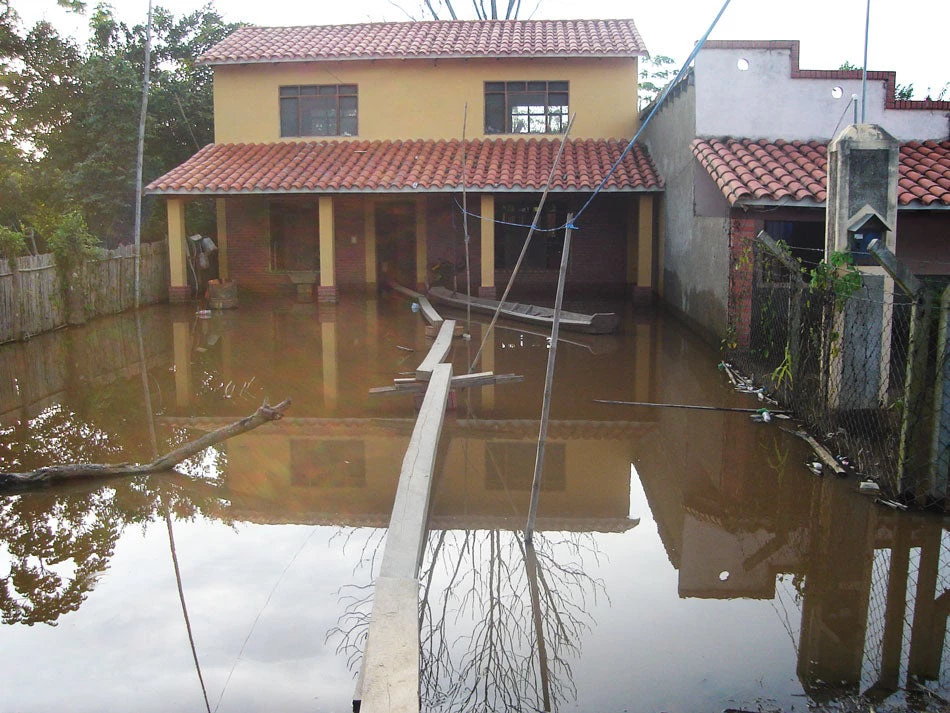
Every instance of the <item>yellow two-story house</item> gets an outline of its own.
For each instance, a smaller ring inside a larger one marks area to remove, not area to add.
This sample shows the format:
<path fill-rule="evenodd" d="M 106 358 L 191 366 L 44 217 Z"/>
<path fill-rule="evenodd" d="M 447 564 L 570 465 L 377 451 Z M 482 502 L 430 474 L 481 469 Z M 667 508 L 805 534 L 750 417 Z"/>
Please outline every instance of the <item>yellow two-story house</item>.
<path fill-rule="evenodd" d="M 216 202 L 220 277 L 237 281 L 242 291 L 273 293 L 292 290 L 292 283 L 314 279 L 319 300 L 336 301 L 341 289 L 373 289 L 390 281 L 420 288 L 446 273 L 431 268 L 464 265 L 467 239 L 473 293 L 490 296 L 507 283 L 546 185 L 550 191 L 517 280 L 521 288 L 555 284 L 567 215 L 590 203 L 575 224 L 568 288 L 630 291 L 643 296 L 652 294 L 658 198 L 663 185 L 644 146 L 625 151 L 637 128 L 638 59 L 647 53 L 633 20 L 495 21 L 383 22 L 336 26 L 241 28 L 203 55 L 200 61 L 214 67 L 215 142 L 148 186 L 148 192 L 167 197 L 171 299 L 188 299 L 186 202 L 212 196 Z M 571 117 L 575 118 L 556 168 L 556 158 Z"/>

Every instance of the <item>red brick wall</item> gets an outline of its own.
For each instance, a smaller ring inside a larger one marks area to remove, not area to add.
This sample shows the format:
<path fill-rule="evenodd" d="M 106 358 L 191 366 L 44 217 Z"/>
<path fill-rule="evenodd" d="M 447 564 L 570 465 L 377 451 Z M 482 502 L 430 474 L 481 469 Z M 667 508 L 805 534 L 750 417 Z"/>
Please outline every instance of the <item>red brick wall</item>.
<path fill-rule="evenodd" d="M 465 260 L 464 227 L 460 196 L 446 195 L 438 195 L 427 198 L 427 266 L 430 282 L 433 277 L 430 269 L 436 262 L 445 261 L 457 266 L 457 284 L 460 291 L 465 292 Z M 475 218 L 469 218 L 470 243 L 469 248 L 470 268 L 473 294 L 480 284 L 481 267 L 480 228 L 479 221 Z M 480 195 L 469 195 L 468 200 L 469 213 L 477 213 L 480 209 Z"/>
<path fill-rule="evenodd" d="M 621 292 L 625 289 L 627 253 L 626 241 L 627 207 L 636 197 L 601 194 L 577 222 L 577 229 L 572 234 L 570 259 L 566 284 L 566 289 L 577 291 L 612 291 Z M 515 283 L 515 288 L 552 290 L 557 286 L 558 269 L 541 270 L 522 267 Z M 495 269 L 496 290 L 500 295 L 511 276 L 511 269 Z M 583 204 L 581 200 L 573 198 L 568 200 L 569 210 L 577 210 Z M 556 239 L 563 240 L 563 230 Z M 499 197 L 496 204 L 504 199 Z"/>
<path fill-rule="evenodd" d="M 730 222 L 730 233 L 729 237 L 730 253 L 729 302 L 729 324 L 734 333 L 732 337 L 738 347 L 748 347 L 751 331 L 752 293 L 754 274 L 753 239 L 764 226 L 764 221 L 744 216 L 742 213 L 733 212 Z"/>
<path fill-rule="evenodd" d="M 572 234 L 572 251 L 567 286 L 576 290 L 623 290 L 626 279 L 626 237 L 627 205 L 637 197 L 609 195 L 601 195 L 578 223 L 578 229 Z M 271 272 L 269 197 L 234 197 L 227 199 L 228 259 L 230 276 L 242 290 L 260 294 L 292 294 L 294 290 L 286 274 Z M 344 289 L 365 285 L 365 250 L 364 198 L 359 196 L 334 197 L 335 222 L 336 284 Z M 464 235 L 461 209 L 454 195 L 432 195 L 427 198 L 427 268 L 443 259 L 459 266 L 459 288 L 464 288 Z M 557 281 L 557 269 L 533 270 L 523 268 L 515 285 L 520 289 L 554 289 Z M 481 272 L 480 220 L 473 216 L 469 220 L 472 287 L 477 293 Z M 500 292 L 509 279 L 510 270 L 496 270 L 495 283 Z M 480 207 L 480 196 L 472 194 L 469 201 L 470 212 L 477 213 Z M 575 210 L 582 204 L 579 198 L 568 199 L 570 207 Z M 377 226 L 377 240 L 385 240 L 384 231 Z"/>
<path fill-rule="evenodd" d="M 226 204 L 229 277 L 236 281 L 240 290 L 261 294 L 291 294 L 294 289 L 285 275 L 270 272 L 269 204 L 267 197 L 228 197 Z"/>
<path fill-rule="evenodd" d="M 334 198 L 336 265 L 336 281 L 338 286 L 345 287 L 364 285 L 366 281 L 365 263 L 366 253 L 364 202 L 361 197 L 348 196 Z"/>

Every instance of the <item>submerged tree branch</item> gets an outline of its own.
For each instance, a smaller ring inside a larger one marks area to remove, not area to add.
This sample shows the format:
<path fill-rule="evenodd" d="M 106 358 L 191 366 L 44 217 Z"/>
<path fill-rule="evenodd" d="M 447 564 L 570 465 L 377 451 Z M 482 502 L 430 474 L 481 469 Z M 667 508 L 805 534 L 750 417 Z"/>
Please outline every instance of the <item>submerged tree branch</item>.
<path fill-rule="evenodd" d="M 183 461 L 218 443 L 253 429 L 268 422 L 281 419 L 291 403 L 289 398 L 271 407 L 266 401 L 252 414 L 224 427 L 219 428 L 183 445 L 150 463 L 141 465 L 122 464 L 67 464 L 48 466 L 24 473 L 0 473 L 0 491 L 22 489 L 73 478 L 95 478 L 130 475 L 134 476 L 168 471 Z"/>

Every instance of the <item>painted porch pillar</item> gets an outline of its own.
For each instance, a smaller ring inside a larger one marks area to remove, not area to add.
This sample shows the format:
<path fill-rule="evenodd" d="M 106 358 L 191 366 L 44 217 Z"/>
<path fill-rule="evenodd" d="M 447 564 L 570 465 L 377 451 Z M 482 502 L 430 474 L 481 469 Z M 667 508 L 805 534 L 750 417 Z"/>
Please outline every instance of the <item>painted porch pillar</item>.
<path fill-rule="evenodd" d="M 337 288 L 335 280 L 335 222 L 333 196 L 320 196 L 318 200 L 319 224 L 320 283 L 318 287 L 318 302 L 334 302 L 338 300 Z"/>
<path fill-rule="evenodd" d="M 167 201 L 169 269 L 170 270 L 169 301 L 173 303 L 187 302 L 191 296 L 191 289 L 188 284 L 187 274 L 186 251 L 185 203 L 183 199 L 171 197 Z"/>
<path fill-rule="evenodd" d="M 496 297 L 495 280 L 495 225 L 494 221 L 495 209 L 494 194 L 482 194 L 481 199 L 481 226 L 480 233 L 481 255 L 481 278 L 478 296 L 492 298 Z"/>
<path fill-rule="evenodd" d="M 628 211 L 626 236 L 627 244 L 627 284 L 634 301 L 640 303 L 651 302 L 653 293 L 653 286 L 652 282 L 654 229 L 653 214 L 653 195 L 643 194 L 638 197 L 636 206 L 631 205 Z"/>
<path fill-rule="evenodd" d="M 639 196 L 638 227 L 638 239 L 637 244 L 638 252 L 636 289 L 634 295 L 636 301 L 648 302 L 652 300 L 653 290 L 653 255 L 654 233 L 653 208 L 654 196 L 649 194 L 643 194 Z"/>
<path fill-rule="evenodd" d="M 339 398 L 339 377 L 337 351 L 337 327 L 335 315 L 321 318 L 322 371 L 323 375 L 323 387 L 324 403 L 328 413 L 333 413 L 336 409 Z"/>
<path fill-rule="evenodd" d="M 482 371 L 489 371 L 493 372 L 495 368 L 495 345 L 497 332 L 492 331 L 488 336 L 488 340 L 485 344 L 480 357 L 480 361 L 475 370 Z M 482 408 L 488 411 L 494 410 L 495 404 L 495 386 L 485 386 L 477 390 L 480 395 Z M 485 339 L 488 328 L 488 324 L 483 324 L 480 329 L 479 340 L 479 344 Z"/>
<path fill-rule="evenodd" d="M 425 196 L 417 196 L 415 203 L 415 235 L 416 257 L 416 289 L 425 293 L 428 272 L 427 255 L 427 217 L 426 213 L 427 203 Z"/>
<path fill-rule="evenodd" d="M 216 208 L 217 241 L 218 251 L 218 269 L 220 281 L 224 282 L 229 280 L 228 253 L 227 217 L 226 208 L 226 199 L 222 197 L 215 200 Z"/>
<path fill-rule="evenodd" d="M 655 259 L 657 264 L 656 294 L 663 299 L 665 292 L 664 282 L 665 266 L 665 252 L 666 230 L 667 219 L 666 216 L 666 198 L 664 194 L 660 194 L 655 198 L 659 203 L 657 226 L 657 248 Z"/>
<path fill-rule="evenodd" d="M 187 322 L 181 322 L 175 321 L 173 325 L 173 346 L 175 373 L 174 379 L 175 383 L 175 400 L 176 406 L 182 407 L 190 405 L 192 395 L 191 372 L 191 324 Z"/>
<path fill-rule="evenodd" d="M 376 293 L 378 286 L 377 261 L 377 241 L 375 212 L 376 204 L 373 198 L 367 197 L 364 201 L 364 230 L 365 252 L 365 273 L 366 291 L 371 294 Z"/>

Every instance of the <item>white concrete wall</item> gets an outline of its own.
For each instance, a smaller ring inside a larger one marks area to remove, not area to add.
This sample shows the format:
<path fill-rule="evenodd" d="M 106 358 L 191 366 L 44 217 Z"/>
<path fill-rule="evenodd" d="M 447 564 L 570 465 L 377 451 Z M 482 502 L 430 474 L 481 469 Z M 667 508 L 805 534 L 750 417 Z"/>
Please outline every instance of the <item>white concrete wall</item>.
<path fill-rule="evenodd" d="M 726 136 L 794 140 L 829 140 L 854 118 L 853 107 L 847 107 L 852 95 L 861 96 L 861 81 L 835 78 L 809 79 L 791 77 L 791 50 L 784 49 L 704 48 L 695 59 L 696 107 L 697 136 Z M 933 139 L 944 140 L 950 135 L 947 110 L 885 109 L 885 82 L 868 80 L 866 123 L 878 124 L 901 141 Z M 742 71 L 737 66 L 740 59 L 748 61 L 748 69 Z M 842 90 L 840 98 L 835 98 L 831 91 L 837 87 Z"/>

